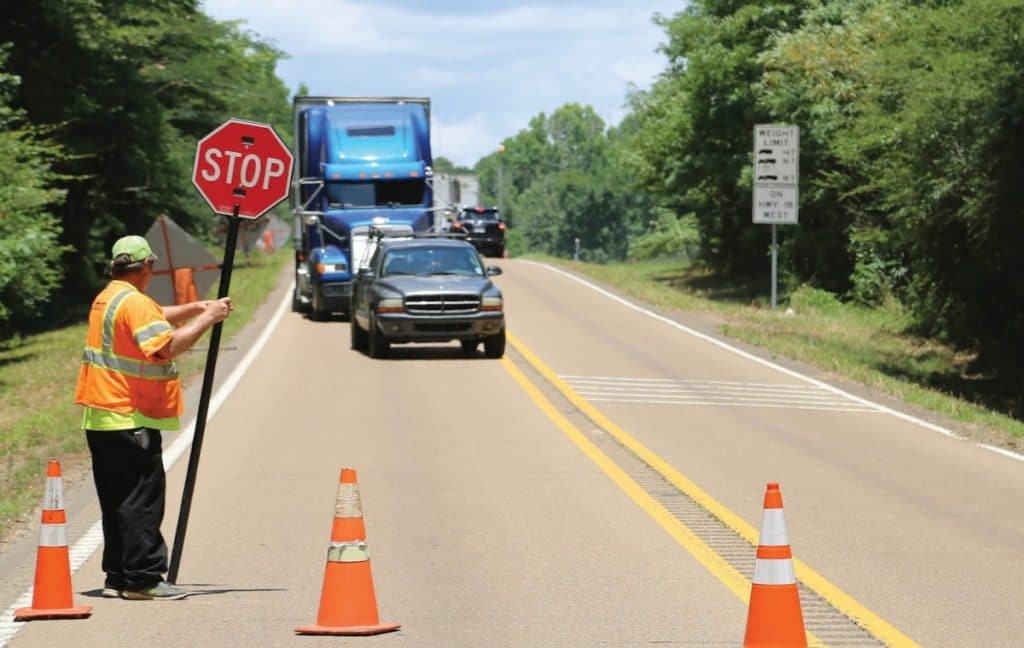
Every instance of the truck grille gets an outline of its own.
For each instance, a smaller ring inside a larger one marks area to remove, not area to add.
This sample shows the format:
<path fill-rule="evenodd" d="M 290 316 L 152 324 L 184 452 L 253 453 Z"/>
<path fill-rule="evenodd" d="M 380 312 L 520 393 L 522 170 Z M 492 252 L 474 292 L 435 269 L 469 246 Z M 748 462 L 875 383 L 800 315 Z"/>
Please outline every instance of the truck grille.
<path fill-rule="evenodd" d="M 323 294 L 329 297 L 346 297 L 350 295 L 350 284 L 325 283 L 322 288 Z"/>
<path fill-rule="evenodd" d="M 465 314 L 477 312 L 480 307 L 480 296 L 475 294 L 429 294 L 410 296 L 405 299 L 406 313 L 420 315 L 436 315 Z"/>

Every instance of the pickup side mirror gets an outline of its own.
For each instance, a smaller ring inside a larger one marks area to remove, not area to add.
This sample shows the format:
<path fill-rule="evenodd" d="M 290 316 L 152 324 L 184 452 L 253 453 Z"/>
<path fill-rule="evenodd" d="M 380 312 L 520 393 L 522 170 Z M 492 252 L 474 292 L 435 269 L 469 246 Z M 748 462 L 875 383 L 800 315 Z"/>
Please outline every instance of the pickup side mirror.
<path fill-rule="evenodd" d="M 489 276 L 502 275 L 502 268 L 495 266 L 486 267 L 486 274 Z"/>

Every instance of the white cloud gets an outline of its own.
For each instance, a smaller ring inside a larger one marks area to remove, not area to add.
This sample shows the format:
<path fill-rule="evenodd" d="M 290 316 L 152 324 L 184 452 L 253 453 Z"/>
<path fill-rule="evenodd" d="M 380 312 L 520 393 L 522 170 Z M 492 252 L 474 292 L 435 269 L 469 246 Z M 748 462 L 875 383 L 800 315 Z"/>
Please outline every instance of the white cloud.
<path fill-rule="evenodd" d="M 434 115 L 432 129 L 432 147 L 435 156 L 444 156 L 460 164 L 466 165 L 466 157 L 458 158 L 451 152 L 460 152 L 473 151 L 480 152 L 474 160 L 496 148 L 497 144 L 501 139 L 500 134 L 478 115 L 455 121 L 449 121 L 440 116 Z"/>
<path fill-rule="evenodd" d="M 293 93 L 304 82 L 313 94 L 352 96 L 431 96 L 434 119 L 435 152 L 469 167 L 503 140 L 528 126 L 529 119 L 541 112 L 548 114 L 569 101 L 589 105 L 611 125 L 621 119 L 629 83 L 645 89 L 666 63 L 656 49 L 666 36 L 650 19 L 656 11 L 666 16 L 683 9 L 685 2 L 665 0 L 587 0 L 574 5 L 571 1 L 536 0 L 527 6 L 510 0 L 480 0 L 471 4 L 456 0 L 434 0 L 428 4 L 385 0 L 366 2 L 335 0 L 206 0 L 205 11 L 217 20 L 246 19 L 246 26 L 292 57 L 279 63 L 278 73 Z"/>

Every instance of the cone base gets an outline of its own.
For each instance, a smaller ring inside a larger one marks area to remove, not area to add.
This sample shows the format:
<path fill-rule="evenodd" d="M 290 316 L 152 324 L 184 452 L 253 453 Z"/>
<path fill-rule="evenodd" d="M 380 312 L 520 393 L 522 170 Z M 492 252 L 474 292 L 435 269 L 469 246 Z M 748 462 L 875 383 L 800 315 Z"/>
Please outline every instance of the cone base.
<path fill-rule="evenodd" d="M 401 627 L 400 624 L 376 624 L 377 625 L 335 627 L 315 625 L 299 627 L 295 629 L 295 633 L 306 635 L 355 635 L 360 636 L 380 634 L 397 630 Z"/>
<path fill-rule="evenodd" d="M 85 618 L 91 615 L 92 607 L 90 606 L 53 609 L 44 609 L 22 608 L 16 609 L 14 613 L 14 621 L 26 621 L 44 619 L 64 619 Z"/>
<path fill-rule="evenodd" d="M 808 644 L 802 614 L 797 583 L 781 585 L 756 584 L 752 586 L 743 648 L 807 648 Z"/>

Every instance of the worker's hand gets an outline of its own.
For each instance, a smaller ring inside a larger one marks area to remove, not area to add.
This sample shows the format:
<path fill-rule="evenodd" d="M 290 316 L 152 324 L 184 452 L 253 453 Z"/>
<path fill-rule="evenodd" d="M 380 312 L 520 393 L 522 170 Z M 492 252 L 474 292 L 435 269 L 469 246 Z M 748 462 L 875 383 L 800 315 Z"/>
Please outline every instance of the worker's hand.
<path fill-rule="evenodd" d="M 220 322 L 227 318 L 234 309 L 230 297 L 224 297 L 219 299 L 204 302 L 204 315 L 210 322 L 215 323 Z"/>

